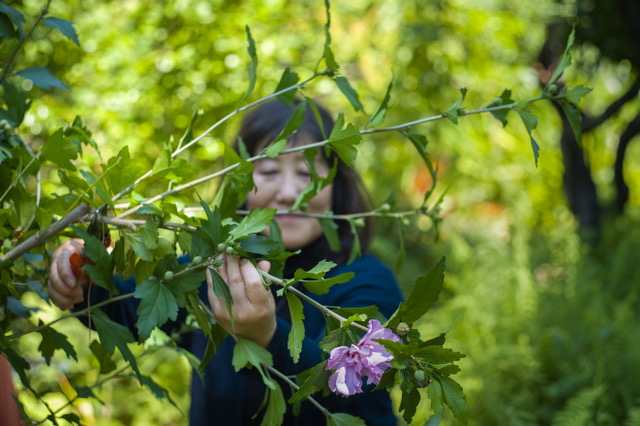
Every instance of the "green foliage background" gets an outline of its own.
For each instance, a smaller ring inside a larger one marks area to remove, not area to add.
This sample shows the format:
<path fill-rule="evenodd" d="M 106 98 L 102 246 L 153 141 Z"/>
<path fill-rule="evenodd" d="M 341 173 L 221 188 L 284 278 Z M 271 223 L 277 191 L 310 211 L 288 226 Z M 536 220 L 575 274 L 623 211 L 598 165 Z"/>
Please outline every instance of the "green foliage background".
<path fill-rule="evenodd" d="M 438 161 L 441 181 L 435 195 L 445 194 L 440 240 L 436 241 L 428 218 L 417 219 L 405 236 L 406 259 L 396 273 L 405 288 L 444 254 L 448 256 L 444 296 L 423 325 L 426 333 L 450 328 L 449 345 L 466 354 L 459 378 L 469 401 L 471 424 L 638 424 L 640 420 L 640 327 L 638 293 L 640 270 L 635 257 L 640 245 L 638 222 L 640 163 L 637 141 L 629 147 L 626 169 L 631 191 L 629 204 L 624 216 L 606 219 L 604 239 L 595 247 L 583 246 L 562 192 L 562 160 L 559 148 L 560 121 L 551 105 L 535 106 L 540 123 L 534 134 L 542 149 L 537 169 L 524 127 L 514 119 L 506 129 L 490 115 L 463 117 L 457 127 L 447 121 L 423 125 L 418 129 L 428 137 L 430 154 Z M 179 0 L 168 2 L 52 1 L 51 13 L 74 22 L 81 41 L 80 48 L 55 32 L 28 46 L 20 65 L 46 65 L 73 90 L 46 92 L 34 87 L 33 105 L 26 121 L 36 146 L 53 130 L 81 115 L 107 158 L 126 146 L 144 169 L 149 169 L 167 140 L 181 137 L 195 106 L 200 109 L 195 135 L 237 107 L 247 87 L 246 25 L 250 26 L 260 60 L 255 98 L 273 92 L 285 66 L 307 77 L 323 49 L 324 3 L 317 1 L 213 1 Z M 515 100 L 539 94 L 538 76 L 532 66 L 545 38 L 545 23 L 570 16 L 576 9 L 573 1 L 482 1 L 356 0 L 331 4 L 333 50 L 343 72 L 359 92 L 366 111 L 372 114 L 394 75 L 393 103 L 385 124 L 401 123 L 441 113 L 458 97 L 461 86 L 470 88 L 464 106 L 470 110 L 487 104 L 505 88 L 511 89 Z M 169 351 L 160 351 L 141 360 L 141 368 L 170 390 L 178 410 L 138 389 L 134 379 L 106 383 L 99 396 L 104 406 L 90 400 L 75 406 L 88 424 L 185 424 L 188 407 L 189 364 Z M 366 137 L 357 162 L 376 203 L 384 202 L 393 191 L 400 209 L 418 204 L 429 183 L 428 174 L 399 134 Z M 635 72 L 629 63 L 606 61 L 593 46 L 577 46 L 567 81 L 582 83 L 594 89 L 581 106 L 596 115 L 623 91 Z M 619 115 L 582 139 L 602 202 L 613 199 L 611 166 L 622 123 L 639 113 L 638 99 L 626 106 Z M 231 141 L 240 121 L 233 120 L 186 155 L 197 176 L 219 168 L 222 151 L 217 139 Z M 95 369 L 88 348 L 75 370 L 65 370 L 62 356 L 56 365 L 63 373 L 44 368 L 39 380 L 64 393 L 66 376 L 91 378 Z M 366 116 L 358 115 L 328 80 L 309 87 L 308 92 L 332 110 L 346 112 L 349 120 L 364 124 Z M 394 267 L 399 244 L 395 224 L 382 222 L 373 250 Z M 24 1 L 26 15 L 35 15 L 42 6 L 42 1 Z M 89 341 L 88 332 L 77 324 L 59 325 L 78 329 L 66 333 Z M 217 184 L 213 183 L 199 194 L 210 200 Z M 43 190 L 55 192 L 56 174 L 43 180 L 52 184 Z M 36 354 L 37 338 L 21 342 Z M 416 425 L 428 420 L 428 406 L 416 418 Z M 152 181 L 139 192 L 150 193 L 158 183 Z"/>

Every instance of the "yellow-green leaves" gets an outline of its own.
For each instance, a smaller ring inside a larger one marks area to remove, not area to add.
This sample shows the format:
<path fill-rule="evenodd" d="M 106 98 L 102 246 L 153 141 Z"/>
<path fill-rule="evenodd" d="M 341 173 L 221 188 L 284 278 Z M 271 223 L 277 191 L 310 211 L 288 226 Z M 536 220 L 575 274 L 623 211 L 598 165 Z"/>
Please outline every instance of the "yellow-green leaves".
<path fill-rule="evenodd" d="M 58 129 L 48 138 L 39 154 L 40 161 L 50 161 L 67 170 L 76 171 L 76 167 L 69 161 L 77 159 L 78 154 L 78 147 L 69 139 L 65 137 L 63 129 Z"/>
<path fill-rule="evenodd" d="M 357 155 L 356 145 L 358 145 L 362 138 L 362 136 L 358 128 L 354 125 L 350 123 L 343 128 L 345 121 L 343 113 L 340 113 L 337 118 L 329 138 L 328 144 L 346 164 L 350 165 L 355 159 Z"/>

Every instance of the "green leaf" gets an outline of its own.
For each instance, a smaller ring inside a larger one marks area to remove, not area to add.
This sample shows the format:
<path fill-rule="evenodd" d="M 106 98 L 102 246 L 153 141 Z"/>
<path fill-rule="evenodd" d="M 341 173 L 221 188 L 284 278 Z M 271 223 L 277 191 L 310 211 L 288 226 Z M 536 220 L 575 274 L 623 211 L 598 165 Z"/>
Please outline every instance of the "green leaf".
<path fill-rule="evenodd" d="M 63 129 L 58 129 L 47 139 L 42 149 L 39 153 L 39 157 L 41 161 L 50 161 L 67 170 L 76 171 L 76 167 L 69 161 L 77 159 L 78 149 L 76 145 L 68 139 L 64 137 Z"/>
<path fill-rule="evenodd" d="M 384 327 L 395 329 L 400 322 L 405 322 L 410 326 L 425 314 L 437 299 L 441 290 L 444 279 L 444 274 L 445 256 L 440 261 L 423 276 L 417 278 L 406 302 L 402 302 Z"/>
<path fill-rule="evenodd" d="M 514 102 L 511 97 L 511 90 L 505 89 L 502 93 L 500 97 L 494 98 L 492 102 L 484 108 L 489 108 L 502 106 L 511 104 Z M 507 118 L 507 114 L 509 111 L 509 107 L 504 109 L 493 110 L 489 112 L 504 125 L 503 127 L 508 124 Z"/>
<path fill-rule="evenodd" d="M 537 117 L 533 114 L 526 110 L 514 109 L 520 116 L 530 137 L 531 142 L 534 156 L 535 164 L 537 168 L 539 153 L 539 146 L 535 140 L 532 135 L 532 131 L 537 127 Z"/>
<path fill-rule="evenodd" d="M 283 73 L 280 81 L 275 91 L 277 93 L 298 83 L 299 79 L 298 75 L 294 71 L 293 73 L 288 66 Z M 293 106 L 295 98 L 297 91 L 292 89 L 281 94 L 277 96 L 280 101 L 286 105 Z"/>
<path fill-rule="evenodd" d="M 113 355 L 116 347 L 118 348 L 123 357 L 130 365 L 141 381 L 141 375 L 137 365 L 136 358 L 130 350 L 127 344 L 134 342 L 133 336 L 128 328 L 113 321 L 99 309 L 92 309 L 91 316 L 94 324 L 100 338 L 102 344 L 109 355 Z"/>
<path fill-rule="evenodd" d="M 451 349 L 439 346 L 433 345 L 422 347 L 415 351 L 414 356 L 432 364 L 444 364 L 456 361 L 461 359 L 465 357 L 465 355 L 459 352 L 455 352 Z"/>
<path fill-rule="evenodd" d="M 582 120 L 582 112 L 577 108 L 571 104 L 567 102 L 560 102 L 560 105 L 563 110 L 570 125 L 574 133 L 574 135 L 579 146 L 582 146 L 582 132 L 581 128 Z"/>
<path fill-rule="evenodd" d="M 302 382 L 298 390 L 292 395 L 288 401 L 291 404 L 293 404 L 301 402 L 316 392 L 327 387 L 328 380 L 331 374 L 331 371 L 324 370 L 328 360 L 325 360 L 315 366 L 299 374 L 297 378 L 298 383 Z"/>
<path fill-rule="evenodd" d="M 287 408 L 286 402 L 280 385 L 274 381 L 275 389 L 271 388 L 267 389 L 268 395 L 268 402 L 265 414 L 261 423 L 261 426 L 281 425 L 283 421 Z"/>
<path fill-rule="evenodd" d="M 303 306 L 299 298 L 294 294 L 287 292 L 286 296 L 289 308 L 291 319 L 291 330 L 288 337 L 288 348 L 294 363 L 298 363 L 301 350 L 302 350 L 302 345 L 305 335 Z"/>
<path fill-rule="evenodd" d="M 344 76 L 339 76 L 334 78 L 336 84 L 340 90 L 345 96 L 349 101 L 353 107 L 355 111 L 362 111 L 364 114 L 364 108 L 360 101 L 357 93 L 351 86 L 349 82 Z"/>
<path fill-rule="evenodd" d="M 446 404 L 451 410 L 455 417 L 465 425 L 467 422 L 467 417 L 468 409 L 465 397 L 461 386 L 451 378 L 445 377 L 440 379 L 440 382 L 442 386 L 442 390 Z"/>
<path fill-rule="evenodd" d="M 442 387 L 438 380 L 433 380 L 429 385 L 427 391 L 428 396 L 431 401 L 431 407 L 433 411 L 435 416 L 440 417 L 442 416 L 444 409 L 444 397 Z"/>
<path fill-rule="evenodd" d="M 172 399 L 167 389 L 163 387 L 158 384 L 150 377 L 145 375 L 141 375 L 140 380 L 141 384 L 148 388 L 151 392 L 159 401 L 163 401 L 168 400 L 173 406 L 177 407 L 176 403 Z"/>
<path fill-rule="evenodd" d="M 21 24 L 25 22 L 24 16 L 22 13 L 3 2 L 0 2 L 0 12 L 6 14 L 17 27 L 18 31 L 21 35 L 21 39 L 24 35 L 22 29 Z"/>
<path fill-rule="evenodd" d="M 128 186 L 144 173 L 144 172 L 140 166 L 140 162 L 130 157 L 128 146 L 125 145 L 118 153 L 117 155 L 109 159 L 106 165 L 103 165 L 103 170 L 108 170 L 105 174 L 105 179 L 110 189 L 114 193 L 118 193 Z"/>
<path fill-rule="evenodd" d="M 263 366 L 273 366 L 273 361 L 271 353 L 253 341 L 241 338 L 238 338 L 235 344 L 233 354 L 232 364 L 236 372 L 239 372 L 244 366 L 251 365 L 259 370 L 265 385 L 274 390 L 276 389 L 276 382 L 266 376 Z"/>
<path fill-rule="evenodd" d="M 258 233 L 268 227 L 278 209 L 262 208 L 258 208 L 251 210 L 251 212 L 241 220 L 237 227 L 232 230 L 229 237 L 233 240 L 241 238 L 247 237 L 251 234 Z"/>
<path fill-rule="evenodd" d="M 100 374 L 105 374 L 116 369 L 116 364 L 109 355 L 103 346 L 98 341 L 94 340 L 90 343 L 90 348 L 95 357 L 97 358 L 100 365 Z"/>
<path fill-rule="evenodd" d="M 34 85 L 46 90 L 53 88 L 57 88 L 65 90 L 70 90 L 69 87 L 52 75 L 48 68 L 41 66 L 31 66 L 33 67 L 26 68 L 19 71 L 16 74 L 21 77 L 32 81 Z"/>
<path fill-rule="evenodd" d="M 58 29 L 63 35 L 76 44 L 80 47 L 80 43 L 78 39 L 78 36 L 72 22 L 61 18 L 53 17 L 44 17 L 43 21 L 46 27 Z"/>
<path fill-rule="evenodd" d="M 297 131 L 303 123 L 307 107 L 307 101 L 305 100 L 300 102 L 294 111 L 294 113 L 281 132 L 275 139 L 276 140 L 286 139 L 289 136 Z"/>
<path fill-rule="evenodd" d="M 251 35 L 249 27 L 250 26 L 246 26 L 246 30 L 248 45 L 247 51 L 251 59 L 249 67 L 249 84 L 248 89 L 244 97 L 246 99 L 253 91 L 257 79 L 257 75 L 258 59 L 256 53 L 255 43 Z"/>
<path fill-rule="evenodd" d="M 208 258 L 214 255 L 216 246 L 211 239 L 211 237 L 206 233 L 204 229 L 200 227 L 196 229 L 192 236 L 191 241 L 191 247 L 189 252 L 192 257 L 200 256 L 204 259 Z"/>
<path fill-rule="evenodd" d="M 350 414 L 344 413 L 338 412 L 340 413 L 330 413 L 327 419 L 327 424 L 333 426 L 366 426 L 364 421 L 358 417 Z"/>
<path fill-rule="evenodd" d="M 592 91 L 592 89 L 584 86 L 581 84 L 571 89 L 568 89 L 563 95 L 566 100 L 573 105 L 577 105 L 581 100 L 585 96 Z"/>
<path fill-rule="evenodd" d="M 74 232 L 84 240 L 84 252 L 96 265 L 85 264 L 84 268 L 87 274 L 92 281 L 99 286 L 108 290 L 112 294 L 116 294 L 117 292 L 113 278 L 114 261 L 110 256 L 101 240 L 74 225 L 70 225 Z"/>
<path fill-rule="evenodd" d="M 393 85 L 394 76 L 392 78 L 387 88 L 387 90 L 382 102 L 376 111 L 369 119 L 365 128 L 371 127 L 376 127 L 380 125 L 384 122 L 390 99 L 390 95 Z"/>
<path fill-rule="evenodd" d="M 570 48 L 572 47 L 575 39 L 575 27 L 573 27 L 568 39 L 567 45 L 564 51 L 560 61 L 552 77 L 547 84 L 547 86 L 555 83 L 562 75 L 566 69 L 570 66 L 571 62 Z"/>
<path fill-rule="evenodd" d="M 150 251 L 146 246 L 143 239 L 142 230 L 137 231 L 133 232 L 124 231 L 125 237 L 131 246 L 137 256 L 141 259 L 147 262 L 153 262 L 153 256 Z"/>
<path fill-rule="evenodd" d="M 344 120 L 344 114 L 340 113 L 335 123 L 329 138 L 328 144 L 347 165 L 350 165 L 355 159 L 357 155 L 357 149 L 354 147 L 361 141 L 362 137 L 358 128 L 350 123 L 343 130 Z"/>
<path fill-rule="evenodd" d="M 352 246 L 349 258 L 347 261 L 347 264 L 350 264 L 358 258 L 359 258 L 361 254 L 361 250 L 359 236 L 357 229 L 354 222 L 350 220 L 350 230 L 353 236 Z"/>
<path fill-rule="evenodd" d="M 335 252 L 339 252 L 341 247 L 339 237 L 337 232 L 338 226 L 333 219 L 329 218 L 319 218 L 319 220 L 323 233 L 329 244 L 331 250 Z"/>
<path fill-rule="evenodd" d="M 214 211 L 212 212 L 207 203 L 205 203 L 200 197 L 200 204 L 202 208 L 207 216 L 207 220 L 200 221 L 200 225 L 205 233 L 206 232 L 209 237 L 214 245 L 218 245 L 222 240 L 222 216 L 217 206 L 214 207 Z"/>
<path fill-rule="evenodd" d="M 53 354 L 56 349 L 63 349 L 69 358 L 70 357 L 77 361 L 78 361 L 77 354 L 75 350 L 68 340 L 66 335 L 60 333 L 50 327 L 47 327 L 39 331 L 43 338 L 38 348 L 38 349 L 42 354 L 48 366 L 49 365 Z"/>
<path fill-rule="evenodd" d="M 399 408 L 399 411 L 404 411 L 403 418 L 407 423 L 411 423 L 411 421 L 416 412 L 416 410 L 421 398 L 419 391 L 414 388 L 407 392 L 405 391 L 402 392 L 402 396 Z"/>
<path fill-rule="evenodd" d="M 324 59 L 327 68 L 333 71 L 339 69 L 339 65 L 336 62 L 333 54 L 330 47 L 331 43 L 330 28 L 331 23 L 330 6 L 329 0 L 325 0 L 325 4 L 326 16 L 327 20 L 324 26 L 325 38 L 324 49 L 322 57 L 319 63 Z"/>
<path fill-rule="evenodd" d="M 282 151 L 286 149 L 288 142 L 286 139 L 280 139 L 275 141 L 267 147 L 265 149 L 263 152 L 266 156 L 270 158 L 274 158 L 278 156 Z"/>
<path fill-rule="evenodd" d="M 463 102 L 467 92 L 467 88 L 460 88 L 461 97 L 444 113 L 445 118 L 446 117 L 455 124 L 458 124 L 458 119 L 460 112 L 460 108 Z"/>
<path fill-rule="evenodd" d="M 276 250 L 282 248 L 282 244 L 269 238 L 267 238 L 261 235 L 256 235 L 245 238 L 240 241 L 241 250 L 245 252 L 263 255 L 267 255 Z"/>
<path fill-rule="evenodd" d="M 25 114 L 29 109 L 31 105 L 31 101 L 27 100 L 27 96 L 25 91 L 19 89 L 15 86 L 5 80 L 1 83 L 4 90 L 2 98 L 5 102 L 8 109 L 6 111 L 0 108 L 0 116 L 3 118 L 8 120 L 12 126 L 17 127 L 23 122 Z"/>
<path fill-rule="evenodd" d="M 159 237 L 158 230 L 158 225 L 154 217 L 150 217 L 144 224 L 140 230 L 141 232 L 142 242 L 148 250 L 155 250 L 158 246 Z"/>
<path fill-rule="evenodd" d="M 232 305 L 232 300 L 229 289 L 227 284 L 217 272 L 213 269 L 209 269 L 212 279 L 212 287 L 214 294 L 218 297 L 223 297 L 229 313 L 232 324 L 233 324 Z"/>
<path fill-rule="evenodd" d="M 154 328 L 163 324 L 169 319 L 177 320 L 178 306 L 172 293 L 159 279 L 147 279 L 137 286 L 134 295 L 135 298 L 140 299 L 140 303 L 137 310 L 138 318 L 137 326 L 141 339 L 146 340 L 150 335 Z"/>

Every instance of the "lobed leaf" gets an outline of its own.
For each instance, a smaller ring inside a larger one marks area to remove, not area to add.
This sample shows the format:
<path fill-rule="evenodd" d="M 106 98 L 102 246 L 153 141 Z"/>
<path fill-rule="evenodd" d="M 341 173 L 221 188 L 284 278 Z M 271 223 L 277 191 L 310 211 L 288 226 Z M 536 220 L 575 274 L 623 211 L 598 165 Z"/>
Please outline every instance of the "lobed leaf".
<path fill-rule="evenodd" d="M 159 279 L 147 279 L 137 286 L 133 296 L 141 301 L 137 309 L 138 318 L 137 325 L 141 339 L 146 340 L 150 335 L 154 328 L 163 324 L 169 319 L 173 320 L 177 320 L 178 307 L 175 298 L 170 290 Z"/>
<path fill-rule="evenodd" d="M 41 161 L 50 161 L 67 170 L 76 171 L 76 167 L 69 161 L 77 159 L 78 154 L 78 147 L 68 139 L 64 137 L 64 133 L 63 129 L 58 129 L 48 138 L 38 155 Z"/>
<path fill-rule="evenodd" d="M 117 347 L 125 360 L 129 363 L 142 383 L 141 374 L 138 368 L 136 358 L 130 350 L 127 344 L 134 342 L 133 336 L 128 328 L 113 321 L 99 309 L 93 309 L 91 313 L 92 321 L 100 338 L 102 344 L 109 355 L 113 355 L 116 347 Z"/>
<path fill-rule="evenodd" d="M 459 110 L 463 102 L 467 92 L 467 88 L 460 88 L 461 97 L 457 100 L 456 100 L 452 106 L 446 111 L 442 114 L 455 124 L 458 124 Z"/>
<path fill-rule="evenodd" d="M 114 362 L 101 343 L 95 340 L 93 340 L 90 345 L 91 351 L 97 359 L 100 365 L 100 374 L 105 374 L 116 369 L 116 363 Z"/>

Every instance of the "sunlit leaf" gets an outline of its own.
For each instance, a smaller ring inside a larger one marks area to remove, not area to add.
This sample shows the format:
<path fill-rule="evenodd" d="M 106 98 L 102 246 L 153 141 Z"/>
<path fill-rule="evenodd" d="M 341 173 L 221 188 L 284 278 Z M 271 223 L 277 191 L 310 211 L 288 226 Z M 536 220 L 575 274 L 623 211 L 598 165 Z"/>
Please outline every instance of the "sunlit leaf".
<path fill-rule="evenodd" d="M 76 167 L 69 161 L 77 159 L 78 152 L 78 147 L 63 135 L 63 129 L 58 129 L 47 139 L 43 147 L 39 153 L 39 157 L 41 161 L 50 161 L 67 170 L 76 171 Z"/>
<path fill-rule="evenodd" d="M 349 101 L 353 108 L 357 111 L 362 111 L 364 114 L 364 108 L 360 101 L 357 93 L 352 87 L 349 82 L 346 78 L 342 76 L 334 77 L 334 80 L 339 89 L 345 96 Z"/>

